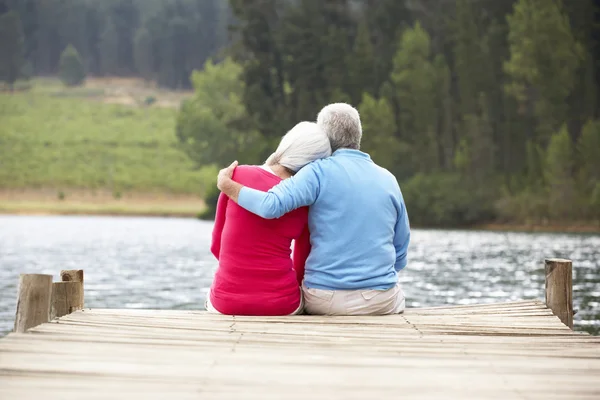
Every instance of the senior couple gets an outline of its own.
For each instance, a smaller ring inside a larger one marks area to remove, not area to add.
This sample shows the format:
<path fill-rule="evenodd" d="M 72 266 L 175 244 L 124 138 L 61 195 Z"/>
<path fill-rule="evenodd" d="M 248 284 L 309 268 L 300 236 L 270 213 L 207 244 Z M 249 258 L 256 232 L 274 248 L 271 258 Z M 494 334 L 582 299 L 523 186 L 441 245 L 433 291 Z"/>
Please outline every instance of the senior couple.
<path fill-rule="evenodd" d="M 217 185 L 221 192 L 218 202 L 211 249 L 219 263 L 206 303 L 209 312 L 233 315 L 290 315 L 303 313 L 321 315 L 382 315 L 402 313 L 405 307 L 405 298 L 398 281 L 398 272 L 406 266 L 410 231 L 407 213 L 398 183 L 391 173 L 375 164 L 367 153 L 359 151 L 362 132 L 359 112 L 348 104 L 336 103 L 324 107 L 318 115 L 317 122 L 300 122 L 284 136 L 275 152 L 260 166 L 237 166 L 237 162 L 219 172 Z"/>

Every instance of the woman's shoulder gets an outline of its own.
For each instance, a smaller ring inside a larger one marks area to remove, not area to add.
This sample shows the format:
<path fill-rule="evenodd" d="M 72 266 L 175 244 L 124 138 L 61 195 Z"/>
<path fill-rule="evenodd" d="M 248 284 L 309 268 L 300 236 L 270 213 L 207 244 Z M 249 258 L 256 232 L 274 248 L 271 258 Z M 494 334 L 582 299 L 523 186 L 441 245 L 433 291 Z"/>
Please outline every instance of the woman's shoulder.
<path fill-rule="evenodd" d="M 272 186 L 280 182 L 281 180 L 278 176 L 267 171 L 260 166 L 252 165 L 239 165 L 235 170 L 232 178 L 236 181 L 246 186 L 252 187 L 252 188 L 265 190 L 263 187 L 264 183 L 268 185 L 267 190 Z M 258 183 L 258 187 L 256 187 Z"/>
<path fill-rule="evenodd" d="M 261 174 L 261 171 L 265 171 L 259 166 L 253 165 L 240 165 L 235 168 L 233 176 L 234 178 L 237 176 L 253 176 Z"/>

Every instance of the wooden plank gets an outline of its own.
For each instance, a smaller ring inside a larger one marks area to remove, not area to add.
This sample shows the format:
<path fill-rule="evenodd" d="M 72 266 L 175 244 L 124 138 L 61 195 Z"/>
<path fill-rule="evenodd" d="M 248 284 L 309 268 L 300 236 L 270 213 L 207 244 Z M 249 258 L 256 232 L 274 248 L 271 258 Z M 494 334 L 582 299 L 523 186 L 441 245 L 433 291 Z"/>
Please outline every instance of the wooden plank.
<path fill-rule="evenodd" d="M 499 399 L 514 398 L 541 399 L 591 399 L 600 396 L 600 338 L 573 333 L 537 301 L 518 303 L 411 310 L 403 315 L 380 317 L 239 317 L 214 315 L 193 311 L 113 310 L 82 310 L 32 329 L 26 334 L 10 334 L 0 341 L 0 398 L 37 399 L 103 398 L 126 399 L 136 398 L 271 399 L 302 399 L 311 398 L 356 399 L 370 397 L 417 399 Z M 67 339 L 70 346 L 61 346 Z"/>

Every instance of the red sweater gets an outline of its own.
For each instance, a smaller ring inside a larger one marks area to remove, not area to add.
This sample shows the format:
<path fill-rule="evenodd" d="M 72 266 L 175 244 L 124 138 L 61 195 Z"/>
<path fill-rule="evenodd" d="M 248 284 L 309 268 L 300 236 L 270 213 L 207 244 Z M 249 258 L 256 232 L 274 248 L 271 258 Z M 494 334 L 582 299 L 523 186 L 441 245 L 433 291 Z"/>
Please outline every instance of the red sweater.
<path fill-rule="evenodd" d="M 310 250 L 310 243 L 308 227 L 308 208 L 304 207 L 291 212 L 277 219 L 266 220 L 245 210 L 221 194 L 218 201 L 215 223 L 213 231 L 211 251 L 220 262 L 210 292 L 210 300 L 214 308 L 221 313 L 231 315 L 285 315 L 293 313 L 300 305 L 300 287 L 304 273 L 304 265 Z M 266 192 L 281 181 L 279 177 L 257 166 L 238 166 L 235 170 L 233 179 L 245 186 Z M 291 244 L 294 239 L 295 243 L 292 262 L 291 253 Z"/>

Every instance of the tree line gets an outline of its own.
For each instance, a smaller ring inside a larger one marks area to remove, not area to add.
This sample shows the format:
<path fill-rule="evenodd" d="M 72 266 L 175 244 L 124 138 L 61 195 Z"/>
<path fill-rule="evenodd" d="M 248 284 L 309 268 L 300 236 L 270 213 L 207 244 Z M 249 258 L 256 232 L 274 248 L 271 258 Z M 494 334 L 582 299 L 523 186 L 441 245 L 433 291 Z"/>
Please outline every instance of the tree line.
<path fill-rule="evenodd" d="M 229 0 L 238 37 L 231 52 L 232 57 L 217 65 L 210 63 L 192 79 L 197 93 L 181 110 L 177 133 L 186 150 L 200 163 L 225 164 L 236 158 L 253 163 L 265 158 L 280 136 L 299 120 L 313 120 L 322 105 L 332 102 L 348 102 L 358 107 L 364 125 L 363 148 L 378 163 L 393 172 L 400 182 L 413 223 L 424 225 L 458 225 L 500 220 L 540 224 L 550 221 L 598 220 L 600 216 L 600 125 L 598 113 L 600 66 L 598 1 L 522 0 L 295 0 Z"/>
<path fill-rule="evenodd" d="M 24 39 L 24 58 L 35 74 L 55 74 L 61 51 L 70 43 L 78 50 L 87 70 L 95 74 L 137 75 L 170 87 L 194 86 L 195 95 L 181 106 L 176 132 L 182 148 L 200 165 L 228 163 L 235 158 L 252 164 L 264 160 L 281 136 L 299 120 L 313 120 L 323 104 L 343 101 L 355 105 L 360 111 L 364 130 L 363 149 L 399 179 L 413 223 L 424 225 L 472 224 L 495 220 L 540 223 L 549 221 L 600 220 L 600 136 L 599 107 L 600 89 L 599 0 L 228 0 L 149 0 L 63 1 L 7 0 L 20 15 Z M 84 14 L 57 12 L 61 7 L 72 6 Z M 48 3 L 60 8 L 41 9 Z"/>
<path fill-rule="evenodd" d="M 189 77 L 194 69 L 199 69 L 210 56 L 215 56 L 227 42 L 230 13 L 226 2 L 217 0 L 0 0 L 0 48 L 5 49 L 0 60 L 1 79 L 12 84 L 16 79 L 39 75 L 54 75 L 59 74 L 60 56 L 69 45 L 77 51 L 87 74 L 98 76 L 139 76 L 165 87 L 178 89 L 190 87 Z"/>

